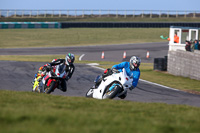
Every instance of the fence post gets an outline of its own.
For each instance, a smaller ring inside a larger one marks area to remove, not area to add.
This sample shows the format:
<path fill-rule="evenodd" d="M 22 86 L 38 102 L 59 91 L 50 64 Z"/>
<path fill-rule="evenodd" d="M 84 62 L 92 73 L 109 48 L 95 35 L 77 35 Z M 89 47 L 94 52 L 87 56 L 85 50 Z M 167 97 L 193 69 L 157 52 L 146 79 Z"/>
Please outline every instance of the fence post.
<path fill-rule="evenodd" d="M 99 17 L 101 17 L 101 10 L 99 10 Z"/>
<path fill-rule="evenodd" d="M 24 11 L 22 11 L 22 19 L 24 16 Z"/>
<path fill-rule="evenodd" d="M 185 13 L 184 18 L 186 18 L 187 14 L 186 16 L 187 12 L 185 10 Z"/>
<path fill-rule="evenodd" d="M 39 16 L 39 11 L 37 9 L 37 19 Z"/>
<path fill-rule="evenodd" d="M 1 17 L 1 9 L 0 11 L 0 19 Z"/>
<path fill-rule="evenodd" d="M 32 10 L 31 10 L 29 15 L 30 19 L 32 15 Z"/>
<path fill-rule="evenodd" d="M 75 19 L 77 16 L 77 10 L 75 10 Z"/>
<path fill-rule="evenodd" d="M 176 18 L 178 18 L 178 12 L 176 10 Z"/>
<path fill-rule="evenodd" d="M 47 11 L 45 11 L 44 14 L 44 18 L 46 18 L 46 15 Z"/>
<path fill-rule="evenodd" d="M 84 18 L 84 9 L 82 12 L 82 18 Z"/>
<path fill-rule="evenodd" d="M 53 9 L 51 17 L 53 18 L 54 14 L 54 10 Z"/>
<path fill-rule="evenodd" d="M 16 9 L 15 12 L 14 16 L 16 19 Z"/>
<path fill-rule="evenodd" d="M 196 12 L 193 13 L 193 18 L 197 17 L 196 16 Z"/>
<path fill-rule="evenodd" d="M 167 18 L 169 18 L 169 12 L 168 10 Z"/>
<path fill-rule="evenodd" d="M 142 11 L 142 18 L 144 18 L 144 11 Z"/>
<path fill-rule="evenodd" d="M 125 19 L 127 15 L 127 11 L 125 9 L 125 13 L 124 17 Z"/>
<path fill-rule="evenodd" d="M 159 11 L 159 18 L 161 18 L 161 11 Z"/>
<path fill-rule="evenodd" d="M 118 18 L 118 10 L 116 10 L 116 18 Z"/>
<path fill-rule="evenodd" d="M 7 12 L 7 18 L 9 15 L 9 9 Z"/>
<path fill-rule="evenodd" d="M 61 11 L 59 11 L 59 19 L 61 16 Z"/>
<path fill-rule="evenodd" d="M 67 10 L 67 19 L 69 16 L 69 10 Z"/>
<path fill-rule="evenodd" d="M 110 15 L 110 10 L 108 10 L 108 18 Z"/>
<path fill-rule="evenodd" d="M 135 11 L 133 9 L 133 18 L 135 18 Z"/>
<path fill-rule="evenodd" d="M 93 10 L 91 10 L 91 18 L 93 15 Z"/>
<path fill-rule="evenodd" d="M 152 10 L 150 13 L 150 18 L 152 18 Z"/>

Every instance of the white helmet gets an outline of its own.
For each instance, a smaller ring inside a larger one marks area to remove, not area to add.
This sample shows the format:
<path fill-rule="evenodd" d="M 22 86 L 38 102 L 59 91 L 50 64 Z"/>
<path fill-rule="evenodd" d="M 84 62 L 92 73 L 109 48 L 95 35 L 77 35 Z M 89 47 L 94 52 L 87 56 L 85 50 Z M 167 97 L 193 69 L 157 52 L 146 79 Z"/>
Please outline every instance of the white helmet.
<path fill-rule="evenodd" d="M 132 56 L 130 59 L 130 68 L 131 70 L 135 70 L 140 66 L 141 60 L 140 58 L 136 56 Z"/>

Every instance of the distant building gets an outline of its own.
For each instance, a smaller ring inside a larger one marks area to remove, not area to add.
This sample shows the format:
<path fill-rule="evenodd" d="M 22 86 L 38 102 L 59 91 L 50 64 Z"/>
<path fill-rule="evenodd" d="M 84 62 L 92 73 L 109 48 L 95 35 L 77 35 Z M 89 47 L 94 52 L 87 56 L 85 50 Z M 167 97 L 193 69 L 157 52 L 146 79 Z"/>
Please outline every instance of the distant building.
<path fill-rule="evenodd" d="M 170 37 L 169 42 L 169 51 L 175 51 L 179 49 L 181 50 L 185 50 L 185 42 L 186 40 L 189 41 L 200 40 L 200 38 L 199 34 L 200 28 L 191 27 L 171 26 L 170 28 L 169 39 Z M 177 44 L 174 39 L 175 39 L 175 34 L 177 34 L 177 35 L 179 38 L 179 40 Z"/>

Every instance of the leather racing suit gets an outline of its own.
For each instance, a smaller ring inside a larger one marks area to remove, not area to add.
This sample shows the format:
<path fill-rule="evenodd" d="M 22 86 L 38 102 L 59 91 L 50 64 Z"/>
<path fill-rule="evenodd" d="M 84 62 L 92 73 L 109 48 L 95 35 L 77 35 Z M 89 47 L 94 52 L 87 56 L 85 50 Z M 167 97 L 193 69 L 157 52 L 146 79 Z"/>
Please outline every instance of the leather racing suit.
<path fill-rule="evenodd" d="M 114 69 L 114 68 L 121 72 L 123 68 L 125 68 L 127 75 L 131 78 L 133 78 L 132 86 L 129 88 L 131 90 L 135 88 L 137 86 L 140 75 L 140 71 L 139 68 L 138 68 L 131 70 L 130 67 L 130 62 L 123 62 L 119 64 L 113 66 L 112 69 Z M 127 95 L 127 90 L 123 95 L 119 96 L 119 98 L 124 99 Z"/>
<path fill-rule="evenodd" d="M 131 70 L 130 67 L 130 63 L 128 62 L 123 62 L 119 64 L 113 66 L 112 69 L 114 68 L 120 71 L 121 72 L 123 68 L 125 68 L 127 75 L 131 78 L 133 78 L 132 86 L 135 88 L 136 87 L 140 76 L 140 71 L 138 67 L 136 70 Z"/>

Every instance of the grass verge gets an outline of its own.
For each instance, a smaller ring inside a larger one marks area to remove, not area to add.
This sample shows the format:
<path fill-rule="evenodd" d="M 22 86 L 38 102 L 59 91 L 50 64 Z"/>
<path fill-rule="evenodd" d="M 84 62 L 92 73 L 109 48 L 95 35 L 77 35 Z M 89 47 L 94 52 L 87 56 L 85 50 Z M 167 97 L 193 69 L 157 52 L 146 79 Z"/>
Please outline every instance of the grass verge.
<path fill-rule="evenodd" d="M 129 133 L 135 132 L 140 133 L 148 132 L 149 133 L 189 133 L 197 133 L 200 129 L 200 120 L 198 116 L 200 116 L 200 108 L 192 107 L 184 105 L 171 105 L 160 103 L 143 103 L 115 100 L 103 100 L 89 99 L 82 97 L 70 97 L 50 95 L 40 94 L 28 92 L 4 91 L 0 89 L 0 128 L 2 133 L 27 133 L 44 132 L 53 133 L 58 132 L 81 133 L 79 132 L 88 133 L 120 133 L 124 132 Z"/>
<path fill-rule="evenodd" d="M 200 85 L 199 87 L 200 82 L 199 80 L 195 80 L 188 78 L 178 76 L 174 76 L 169 74 L 165 72 L 154 71 L 153 68 L 153 64 L 151 63 L 142 63 L 140 67 L 141 73 L 141 77 L 139 78 L 146 80 L 160 84 L 170 87 L 182 90 L 187 91 L 191 93 L 200 94 Z M 24 55 L 19 56 L 13 55 L 0 55 L 0 60 L 7 60 L 24 61 L 43 62 L 50 62 L 53 60 L 51 59 L 59 58 L 63 58 L 66 56 L 64 55 L 28 55 L 24 56 Z M 120 62 L 94 61 L 80 61 L 78 60 L 78 56 L 76 56 L 75 64 L 76 63 L 85 63 L 83 64 L 92 63 L 97 63 L 101 64 L 98 66 L 107 69 L 105 68 L 110 68 L 114 65 L 120 63 Z"/>
<path fill-rule="evenodd" d="M 160 42 L 164 40 L 160 39 L 160 35 L 168 36 L 169 34 L 169 29 L 167 28 L 71 28 L 69 29 L 1 29 L 0 32 L 0 48 L 9 48 L 32 47 L 46 47 L 69 46 L 92 45 L 121 44 L 131 43 L 152 42 Z"/>

